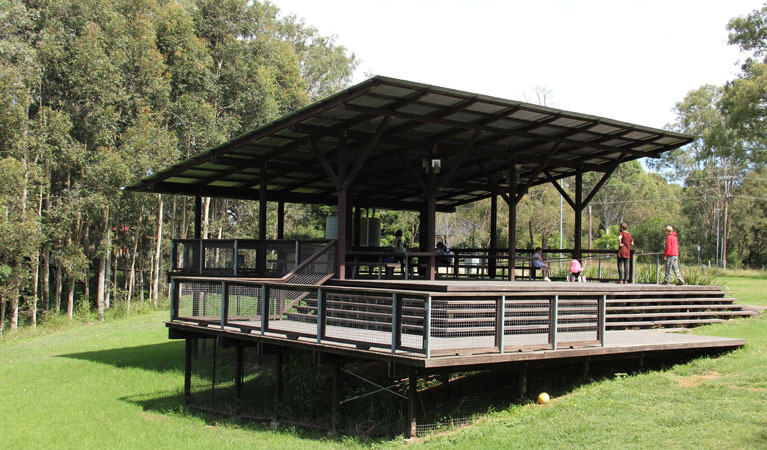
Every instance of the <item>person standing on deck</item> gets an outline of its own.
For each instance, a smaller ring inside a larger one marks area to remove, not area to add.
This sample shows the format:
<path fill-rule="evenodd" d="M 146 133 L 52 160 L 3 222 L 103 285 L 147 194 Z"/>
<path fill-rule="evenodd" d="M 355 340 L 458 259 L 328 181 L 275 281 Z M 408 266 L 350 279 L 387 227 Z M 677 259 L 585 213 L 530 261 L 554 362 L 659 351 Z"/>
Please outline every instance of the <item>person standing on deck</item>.
<path fill-rule="evenodd" d="M 669 285 L 671 272 L 673 270 L 677 280 L 677 285 L 684 285 L 685 283 L 678 265 L 678 257 L 679 255 L 677 235 L 672 226 L 668 225 L 664 229 L 667 235 L 664 254 L 666 262 L 665 267 L 665 273 L 663 285 Z"/>
<path fill-rule="evenodd" d="M 626 222 L 622 222 L 620 225 L 620 232 L 618 238 L 619 242 L 617 255 L 618 275 L 618 284 L 625 284 L 629 283 L 629 261 L 631 254 L 631 248 L 634 244 L 632 235 L 628 231 L 628 226 Z"/>

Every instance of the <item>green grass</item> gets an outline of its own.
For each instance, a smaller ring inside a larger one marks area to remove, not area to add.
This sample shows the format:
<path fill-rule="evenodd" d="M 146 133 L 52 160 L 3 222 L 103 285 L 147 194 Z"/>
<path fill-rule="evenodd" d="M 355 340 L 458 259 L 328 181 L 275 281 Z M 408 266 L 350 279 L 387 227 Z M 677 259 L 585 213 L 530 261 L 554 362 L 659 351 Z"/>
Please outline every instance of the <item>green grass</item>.
<path fill-rule="evenodd" d="M 703 358 L 665 370 L 595 381 L 575 388 L 546 405 L 531 404 L 517 405 L 484 416 L 471 425 L 403 443 L 401 438 L 381 441 L 363 441 L 352 438 L 329 439 L 320 434 L 293 429 L 273 431 L 260 424 L 238 422 L 183 409 L 183 342 L 167 340 L 167 311 L 145 315 L 0 341 L 0 448 L 8 448 L 326 448 L 393 448 L 397 447 L 462 448 L 676 448 L 727 449 L 767 448 L 767 316 L 751 319 L 742 319 L 695 329 L 693 333 L 748 339 L 746 347 L 716 358 Z M 718 275 L 743 302 L 766 303 L 759 300 L 759 291 L 767 291 L 767 280 L 758 274 L 732 275 Z"/>
<path fill-rule="evenodd" d="M 738 303 L 746 305 L 767 305 L 767 272 L 757 271 L 737 271 L 729 270 L 717 272 L 717 277 L 720 281 L 722 285 L 731 290 L 732 295 L 738 298 Z"/>

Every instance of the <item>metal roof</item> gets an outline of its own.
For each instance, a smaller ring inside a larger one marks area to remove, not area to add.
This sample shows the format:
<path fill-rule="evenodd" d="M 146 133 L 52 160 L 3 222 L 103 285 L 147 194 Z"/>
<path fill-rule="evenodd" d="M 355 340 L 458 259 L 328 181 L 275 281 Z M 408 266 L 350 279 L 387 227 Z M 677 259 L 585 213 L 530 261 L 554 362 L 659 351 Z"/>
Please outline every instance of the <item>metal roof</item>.
<path fill-rule="evenodd" d="M 610 119 L 418 83 L 376 76 L 273 122 L 242 135 L 131 185 L 128 190 L 248 199 L 258 199 L 262 176 L 267 176 L 267 200 L 336 205 L 339 184 L 344 182 L 344 169 L 349 175 L 349 193 L 359 206 L 419 210 L 424 205 L 427 177 L 423 166 L 433 159 L 440 159 L 436 199 L 437 210 L 446 211 L 509 189 L 507 172 L 511 163 L 517 167 L 517 192 L 581 172 L 611 172 L 619 163 L 644 157 L 654 157 L 694 141 L 694 136 L 622 122 Z"/>

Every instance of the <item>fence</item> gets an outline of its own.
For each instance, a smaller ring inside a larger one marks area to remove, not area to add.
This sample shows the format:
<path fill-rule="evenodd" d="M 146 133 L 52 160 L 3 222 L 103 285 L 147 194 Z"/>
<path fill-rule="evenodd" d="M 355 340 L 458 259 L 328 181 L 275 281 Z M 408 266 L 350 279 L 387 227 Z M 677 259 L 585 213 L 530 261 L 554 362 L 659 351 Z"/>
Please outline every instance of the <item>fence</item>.
<path fill-rule="evenodd" d="M 192 239 L 173 239 L 171 249 L 170 274 L 221 276 L 280 277 L 293 271 L 304 261 L 331 242 L 326 240 L 258 240 L 242 239 L 220 240 Z"/>
<path fill-rule="evenodd" d="M 394 354 L 402 353 L 419 354 L 427 358 L 462 350 L 479 350 L 498 353 L 512 351 L 542 349 L 557 349 L 558 345 L 595 344 L 604 345 L 606 296 L 602 295 L 582 296 L 553 295 L 542 293 L 517 293 L 510 295 L 475 293 L 452 294 L 428 292 L 394 291 L 379 289 L 335 287 L 267 282 L 231 281 L 199 281 L 174 276 L 172 283 L 171 321 L 191 322 L 232 332 L 285 337 L 289 339 L 307 339 L 318 344 L 351 344 L 360 349 L 373 349 Z"/>

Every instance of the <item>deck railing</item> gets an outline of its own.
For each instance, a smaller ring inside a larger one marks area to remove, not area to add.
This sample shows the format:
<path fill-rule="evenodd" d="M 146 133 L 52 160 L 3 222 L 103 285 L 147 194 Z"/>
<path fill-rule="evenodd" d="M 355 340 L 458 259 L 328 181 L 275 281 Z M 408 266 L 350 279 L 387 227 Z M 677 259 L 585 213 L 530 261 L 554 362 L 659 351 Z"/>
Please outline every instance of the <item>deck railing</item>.
<path fill-rule="evenodd" d="M 397 253 L 385 248 L 374 248 L 370 249 L 357 249 L 347 253 L 347 266 L 352 267 L 351 278 L 402 278 L 407 279 L 424 277 L 425 258 L 436 255 L 432 252 L 409 251 L 404 253 Z M 452 250 L 452 256 L 437 256 L 437 272 L 440 276 L 450 278 L 483 279 L 507 279 L 509 272 L 508 249 L 457 248 Z M 611 265 L 615 269 L 616 259 L 615 250 L 581 249 L 581 260 L 589 267 L 595 267 L 597 276 L 589 278 L 593 281 L 601 281 L 606 282 L 617 281 L 616 277 L 606 276 L 614 271 L 605 270 Z M 516 249 L 515 272 L 517 279 L 542 279 L 542 275 L 533 268 L 531 264 L 533 249 Z M 558 262 L 562 267 L 563 273 L 567 273 L 574 249 L 543 249 L 544 259 L 552 268 L 552 273 L 556 273 Z M 632 250 L 629 266 L 630 281 L 633 282 L 634 266 L 634 251 Z M 566 275 L 551 275 L 554 280 L 566 280 Z"/>
<path fill-rule="evenodd" d="M 206 239 L 173 239 L 171 249 L 170 274 L 247 277 L 281 277 L 290 272 L 328 243 L 328 240 L 275 240 L 229 239 L 220 240 Z"/>
<path fill-rule="evenodd" d="M 605 345 L 605 311 L 606 297 L 602 295 L 554 295 L 543 293 L 516 293 L 508 296 L 495 293 L 443 293 L 359 288 L 235 280 L 202 282 L 195 278 L 175 276 L 172 282 L 172 321 L 184 322 L 231 332 L 307 341 L 318 344 L 350 344 L 359 349 L 383 351 L 401 355 L 420 355 L 424 357 L 470 353 L 503 353 L 513 351 L 556 349 L 561 346 Z M 286 307 L 289 298 L 301 298 Z"/>

